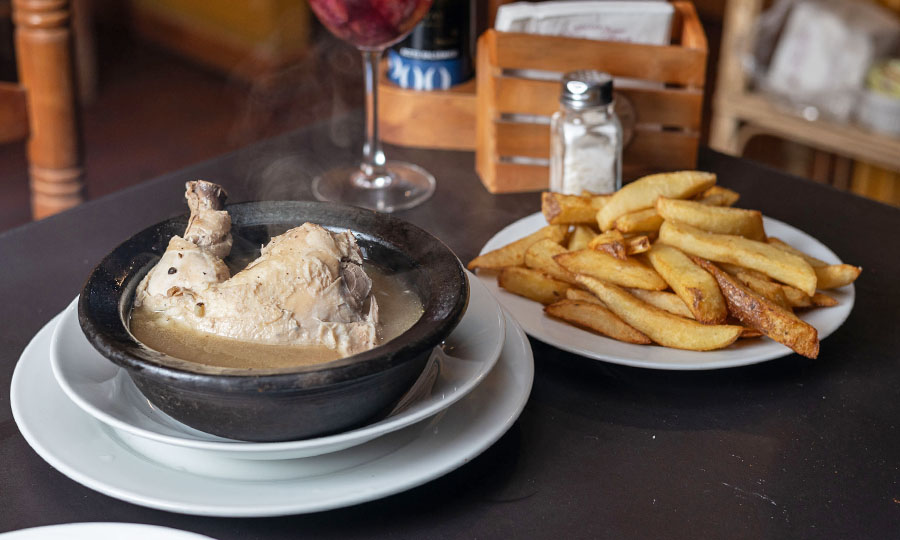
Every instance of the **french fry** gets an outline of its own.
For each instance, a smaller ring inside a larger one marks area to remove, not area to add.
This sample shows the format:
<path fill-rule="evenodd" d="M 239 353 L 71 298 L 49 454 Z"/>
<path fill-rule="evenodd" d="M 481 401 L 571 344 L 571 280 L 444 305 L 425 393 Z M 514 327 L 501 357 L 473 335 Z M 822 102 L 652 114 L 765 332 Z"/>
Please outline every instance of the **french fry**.
<path fill-rule="evenodd" d="M 553 257 L 562 253 L 566 253 L 569 251 L 557 243 L 549 239 L 544 239 L 536 242 L 529 247 L 525 254 L 525 266 L 539 271 L 555 279 L 569 283 L 576 284 L 575 275 L 558 264 Z"/>
<path fill-rule="evenodd" d="M 763 225 L 762 215 L 759 211 L 725 207 L 712 206 L 694 201 L 670 199 L 665 197 L 659 197 L 656 202 L 656 210 L 663 219 L 675 221 L 696 227 L 707 232 L 742 236 L 754 240 L 764 241 L 766 237 Z"/>
<path fill-rule="evenodd" d="M 655 208 L 647 208 L 625 214 L 617 218 L 614 223 L 613 228 L 623 233 L 654 233 L 658 231 L 664 219 L 657 213 Z"/>
<path fill-rule="evenodd" d="M 688 308 L 694 316 L 697 321 L 707 324 L 721 324 L 725 322 L 728 314 L 725 301 L 720 292 L 715 279 L 707 272 L 698 266 L 686 255 L 676 248 L 664 244 L 656 243 L 646 255 L 652 266 L 663 278 Z"/>
<path fill-rule="evenodd" d="M 696 197 L 695 200 L 704 204 L 715 206 L 733 206 L 739 200 L 740 196 L 738 192 L 716 185 L 711 187 Z"/>
<path fill-rule="evenodd" d="M 585 302 L 602 303 L 598 298 L 588 291 L 578 288 L 572 288 L 566 290 L 566 299 L 580 301 Z"/>
<path fill-rule="evenodd" d="M 589 196 L 577 195 L 569 195 L 553 192 L 543 192 L 541 198 L 543 215 L 549 224 L 596 224 L 596 214 L 613 195 L 593 195 Z"/>
<path fill-rule="evenodd" d="M 781 286 L 791 308 L 799 309 L 815 307 L 831 307 L 838 305 L 838 301 L 834 298 L 826 294 L 817 291 L 814 295 L 810 296 L 795 288 L 785 285 Z"/>
<path fill-rule="evenodd" d="M 811 298 L 813 305 L 817 307 L 832 307 L 838 305 L 839 302 L 834 298 L 826 294 L 817 291 Z"/>
<path fill-rule="evenodd" d="M 589 243 L 598 233 L 595 232 L 592 227 L 585 225 L 575 225 L 571 234 L 570 235 L 567 247 L 569 251 L 575 251 L 587 248 Z"/>
<path fill-rule="evenodd" d="M 649 238 L 645 235 L 636 235 L 625 238 L 620 231 L 614 229 L 600 234 L 589 241 L 588 248 L 604 252 L 617 258 L 623 260 L 627 259 L 629 255 L 634 255 L 646 252 L 650 249 L 650 243 Z"/>
<path fill-rule="evenodd" d="M 796 288 L 783 284 L 779 284 L 787 304 L 791 308 L 807 308 L 813 305 L 811 296 Z"/>
<path fill-rule="evenodd" d="M 736 277 L 749 288 L 785 309 L 790 309 L 794 307 L 788 299 L 785 292 L 785 288 L 790 288 L 798 294 L 804 296 L 808 299 L 809 297 L 794 287 L 790 287 L 773 281 L 763 274 L 757 271 L 726 263 L 719 263 L 720 268 Z"/>
<path fill-rule="evenodd" d="M 481 255 L 472 260 L 467 266 L 470 271 L 478 268 L 495 269 L 506 267 L 523 265 L 525 252 L 536 241 L 547 238 L 559 243 L 563 241 L 568 230 L 568 225 L 548 225 L 525 237 L 493 251 Z"/>
<path fill-rule="evenodd" d="M 631 295 L 621 288 L 613 284 L 582 275 L 578 278 L 580 282 L 599 298 L 614 313 L 631 326 L 647 335 L 653 341 L 661 345 L 674 348 L 700 351 L 724 348 L 734 342 L 741 335 L 742 327 L 730 325 L 705 325 L 696 321 L 680 317 L 645 303 Z"/>
<path fill-rule="evenodd" d="M 769 244 L 733 235 L 726 235 L 706 232 L 691 226 L 666 220 L 660 228 L 659 241 L 678 248 L 686 253 L 714 261 L 730 263 L 756 270 L 783 283 L 794 286 L 810 295 L 815 293 L 817 278 L 811 266 L 803 259 Z"/>
<path fill-rule="evenodd" d="M 768 239 L 768 243 L 785 251 L 801 257 L 811 265 L 817 276 L 817 288 L 826 290 L 845 286 L 855 281 L 861 273 L 862 268 L 846 264 L 831 265 L 809 255 L 791 246 L 777 238 L 772 237 Z"/>
<path fill-rule="evenodd" d="M 512 293 L 525 297 L 543 304 L 550 304 L 565 298 L 566 291 L 572 285 L 549 277 L 537 270 L 520 267 L 506 267 L 501 270 L 498 279 L 498 285 Z"/>
<path fill-rule="evenodd" d="M 596 302 L 565 299 L 544 307 L 544 311 L 549 315 L 566 321 L 581 327 L 586 328 L 620 341 L 637 344 L 650 344 L 651 340 L 641 332 L 630 326 L 601 304 Z"/>
<path fill-rule="evenodd" d="M 694 319 L 694 316 L 680 297 L 672 292 L 630 288 L 625 290 L 631 294 L 641 300 L 653 306 L 673 314 L 690 319 Z"/>
<path fill-rule="evenodd" d="M 738 280 L 709 261 L 698 257 L 693 257 L 694 261 L 713 275 L 717 281 L 728 305 L 729 312 L 745 325 L 758 330 L 772 339 L 787 346 L 799 354 L 811 358 L 817 358 L 819 343 L 816 329 L 800 319 L 790 311 L 772 302 L 745 286 Z"/>
<path fill-rule="evenodd" d="M 760 337 L 764 334 L 758 330 L 753 328 L 742 327 L 742 331 L 739 339 L 747 339 Z"/>
<path fill-rule="evenodd" d="M 597 222 L 603 232 L 612 228 L 615 221 L 620 217 L 630 212 L 653 207 L 658 197 L 662 196 L 672 198 L 685 198 L 690 197 L 714 185 L 717 177 L 712 173 L 697 171 L 681 171 L 677 172 L 656 174 L 643 177 L 625 186 L 612 195 L 608 202 L 597 212 Z"/>
<path fill-rule="evenodd" d="M 660 290 L 667 288 L 667 284 L 657 272 L 633 258 L 621 260 L 602 252 L 588 249 L 574 252 L 563 253 L 554 257 L 555 261 L 574 274 L 584 274 L 627 287 Z"/>

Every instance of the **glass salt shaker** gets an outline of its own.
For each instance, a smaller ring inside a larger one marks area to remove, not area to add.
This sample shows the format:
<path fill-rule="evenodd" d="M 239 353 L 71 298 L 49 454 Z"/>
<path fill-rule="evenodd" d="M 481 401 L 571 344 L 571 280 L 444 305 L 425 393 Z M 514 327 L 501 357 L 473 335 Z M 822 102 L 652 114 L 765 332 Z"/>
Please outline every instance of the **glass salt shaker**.
<path fill-rule="evenodd" d="M 596 193 L 610 193 L 620 188 L 622 184 L 621 174 L 622 164 L 623 130 L 613 108 L 613 81 L 611 75 L 593 70 L 582 70 L 568 73 L 563 77 L 560 99 L 561 108 L 551 118 L 550 190 L 567 194 L 580 194 L 584 190 Z"/>

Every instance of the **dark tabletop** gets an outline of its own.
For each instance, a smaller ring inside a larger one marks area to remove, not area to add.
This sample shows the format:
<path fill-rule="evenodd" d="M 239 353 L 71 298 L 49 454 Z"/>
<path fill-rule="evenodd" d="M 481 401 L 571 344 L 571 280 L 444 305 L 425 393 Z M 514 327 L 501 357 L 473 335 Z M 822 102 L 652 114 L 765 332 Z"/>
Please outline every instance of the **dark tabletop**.
<path fill-rule="evenodd" d="M 309 180 L 322 169 L 355 159 L 357 144 L 338 144 L 358 127 L 344 121 L 293 133 L 136 186 L 0 236 L 0 532 L 48 524 L 88 521 L 120 521 L 158 524 L 202 533 L 220 539 L 323 537 L 396 538 L 897 538 L 900 530 L 900 330 L 899 242 L 900 210 L 710 151 L 701 151 L 699 168 L 718 173 L 720 183 L 743 194 L 739 206 L 759 209 L 816 237 L 845 260 L 865 268 L 856 285 L 856 304 L 847 322 L 823 342 L 817 361 L 793 355 L 749 367 L 703 372 L 658 371 L 624 367 L 581 358 L 532 340 L 536 372 L 530 400 L 513 429 L 478 458 L 450 474 L 411 491 L 355 507 L 309 515 L 261 519 L 204 518 L 147 509 L 98 494 L 53 470 L 26 444 L 13 421 L 8 396 L 13 369 L 28 340 L 78 293 L 90 269 L 113 247 L 143 227 L 184 211 L 183 182 L 201 177 L 225 185 L 234 201 L 254 199 L 310 199 Z M 421 207 L 398 214 L 441 238 L 466 262 L 502 227 L 539 209 L 538 194 L 489 195 L 476 178 L 472 153 L 390 148 L 391 156 L 421 164 L 438 178 L 437 194 Z"/>

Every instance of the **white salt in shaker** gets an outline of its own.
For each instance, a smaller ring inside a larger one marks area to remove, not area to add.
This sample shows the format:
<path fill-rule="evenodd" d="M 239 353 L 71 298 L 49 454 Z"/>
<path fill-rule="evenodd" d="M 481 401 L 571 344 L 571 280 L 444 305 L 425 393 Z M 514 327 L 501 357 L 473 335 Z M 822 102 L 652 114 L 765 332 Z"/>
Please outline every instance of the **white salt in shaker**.
<path fill-rule="evenodd" d="M 568 72 L 563 78 L 560 99 L 561 108 L 551 118 L 550 190 L 567 194 L 579 194 L 584 190 L 596 193 L 609 193 L 621 188 L 623 129 L 613 109 L 613 80 L 609 74 L 591 70 Z"/>

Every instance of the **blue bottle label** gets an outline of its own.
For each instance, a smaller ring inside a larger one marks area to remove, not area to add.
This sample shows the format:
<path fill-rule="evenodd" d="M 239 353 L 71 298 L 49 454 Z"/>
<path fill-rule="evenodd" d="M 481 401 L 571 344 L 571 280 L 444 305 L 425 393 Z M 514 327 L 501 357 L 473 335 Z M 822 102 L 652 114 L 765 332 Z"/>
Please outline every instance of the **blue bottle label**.
<path fill-rule="evenodd" d="M 417 90 L 444 90 L 454 85 L 465 81 L 471 75 L 467 72 L 465 63 L 456 50 L 437 50 L 429 51 L 417 49 L 401 48 L 400 52 L 393 49 L 388 49 L 388 79 L 400 87 Z"/>

